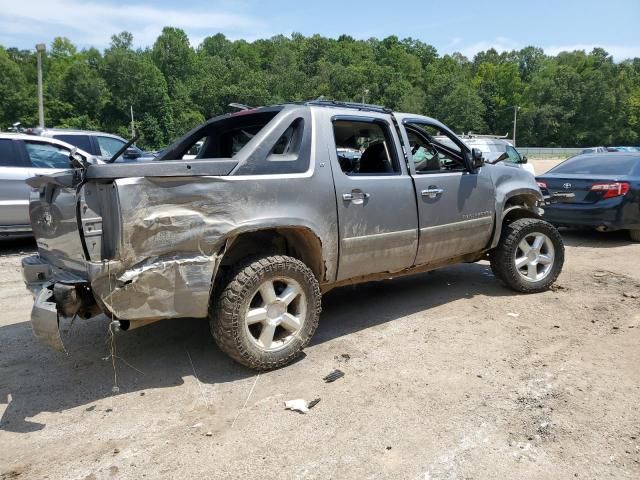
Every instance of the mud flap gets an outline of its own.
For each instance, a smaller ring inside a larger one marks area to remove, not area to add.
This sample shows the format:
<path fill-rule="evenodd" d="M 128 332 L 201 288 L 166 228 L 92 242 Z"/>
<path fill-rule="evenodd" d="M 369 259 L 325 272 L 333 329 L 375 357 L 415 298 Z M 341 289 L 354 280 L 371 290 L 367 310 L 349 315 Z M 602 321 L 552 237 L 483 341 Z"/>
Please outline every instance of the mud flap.
<path fill-rule="evenodd" d="M 36 296 L 32 310 L 31 317 L 31 322 L 34 335 L 43 343 L 59 351 L 65 351 L 59 331 L 59 317 L 54 299 L 53 288 L 53 284 L 46 284 Z"/>

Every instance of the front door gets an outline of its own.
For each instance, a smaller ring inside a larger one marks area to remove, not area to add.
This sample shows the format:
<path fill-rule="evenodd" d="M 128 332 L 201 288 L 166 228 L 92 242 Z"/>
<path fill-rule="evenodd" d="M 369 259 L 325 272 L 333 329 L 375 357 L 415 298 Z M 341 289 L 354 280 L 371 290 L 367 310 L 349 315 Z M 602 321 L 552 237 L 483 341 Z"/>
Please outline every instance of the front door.
<path fill-rule="evenodd" d="M 410 166 L 414 178 L 419 217 L 420 237 L 416 265 L 434 263 L 465 254 L 481 251 L 489 243 L 494 225 L 495 195 L 493 182 L 487 169 L 483 167 L 474 173 L 469 172 L 464 166 L 462 147 L 454 136 L 437 124 L 419 123 L 409 123 L 404 121 L 404 133 L 409 146 Z"/>
<path fill-rule="evenodd" d="M 397 136 L 386 116 L 379 117 L 333 117 L 332 122 L 335 144 L 332 154 L 332 170 L 335 185 L 340 243 L 340 256 L 337 280 L 342 280 L 374 273 L 398 271 L 413 266 L 418 244 L 418 220 L 412 180 L 401 160 L 401 153 L 398 149 Z"/>

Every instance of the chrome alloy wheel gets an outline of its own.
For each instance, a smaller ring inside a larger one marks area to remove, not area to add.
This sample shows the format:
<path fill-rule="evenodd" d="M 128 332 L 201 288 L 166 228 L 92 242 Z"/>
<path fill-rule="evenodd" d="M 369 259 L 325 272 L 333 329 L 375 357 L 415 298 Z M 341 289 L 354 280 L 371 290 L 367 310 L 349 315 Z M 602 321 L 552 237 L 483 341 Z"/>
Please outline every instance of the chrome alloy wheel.
<path fill-rule="evenodd" d="M 554 262 L 554 258 L 555 252 L 553 244 L 550 238 L 543 233 L 534 232 L 525 236 L 520 242 L 516 251 L 514 259 L 516 269 L 521 277 L 527 281 L 532 282 L 537 282 L 546 278 L 552 270 Z"/>
<path fill-rule="evenodd" d="M 251 300 L 245 316 L 245 328 L 251 341 L 259 348 L 264 351 L 277 351 L 283 348 L 291 342 L 302 328 L 306 317 L 307 309 L 307 301 L 305 293 L 299 283 L 291 278 L 282 277 L 265 280 L 259 285 Z"/>

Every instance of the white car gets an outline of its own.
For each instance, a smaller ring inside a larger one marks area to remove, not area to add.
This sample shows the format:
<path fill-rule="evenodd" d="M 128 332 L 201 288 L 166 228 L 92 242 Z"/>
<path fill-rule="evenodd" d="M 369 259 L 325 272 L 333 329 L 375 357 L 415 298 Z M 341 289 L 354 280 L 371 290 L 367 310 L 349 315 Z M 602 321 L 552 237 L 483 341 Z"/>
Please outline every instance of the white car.
<path fill-rule="evenodd" d="M 59 140 L 38 136 L 22 134 L 0 133 L 0 236 L 30 234 L 31 226 L 29 215 L 29 196 L 31 188 L 25 183 L 26 179 L 39 175 L 49 174 L 56 171 L 69 169 L 69 155 L 74 146 Z M 82 159 L 91 163 L 96 161 L 92 156 L 83 150 L 77 149 L 77 153 Z"/>
<path fill-rule="evenodd" d="M 477 148 L 482 151 L 486 161 L 490 163 L 494 163 L 498 161 L 502 161 L 508 165 L 513 165 L 530 173 L 535 177 L 535 169 L 528 161 L 527 157 L 522 155 L 518 152 L 510 141 L 505 138 L 481 135 L 462 135 L 460 138 L 471 148 Z"/>

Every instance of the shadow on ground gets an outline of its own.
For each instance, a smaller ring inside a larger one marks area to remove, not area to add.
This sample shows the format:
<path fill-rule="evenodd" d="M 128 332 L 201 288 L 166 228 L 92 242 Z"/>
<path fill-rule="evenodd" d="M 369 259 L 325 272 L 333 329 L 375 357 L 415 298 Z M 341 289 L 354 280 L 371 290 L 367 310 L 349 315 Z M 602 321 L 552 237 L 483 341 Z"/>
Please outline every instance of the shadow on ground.
<path fill-rule="evenodd" d="M 37 250 L 35 239 L 29 236 L 25 236 L 23 237 L 0 237 L 0 257 L 11 255 L 22 255 L 33 254 Z"/>
<path fill-rule="evenodd" d="M 560 231 L 566 246 L 581 247 L 606 248 L 613 248 L 633 244 L 627 231 L 599 232 L 595 230 L 585 229 L 575 229 L 561 228 Z"/>
<path fill-rule="evenodd" d="M 0 403 L 8 403 L 0 424 L 2 431 L 27 432 L 40 430 L 47 425 L 28 420 L 42 412 L 60 412 L 111 396 L 114 383 L 114 374 L 110 358 L 111 344 L 107 319 L 103 317 L 87 321 L 77 321 L 70 327 L 65 320 L 62 325 L 63 338 L 68 350 L 68 356 L 51 350 L 34 340 L 28 321 L 0 327 L 0 369 L 3 373 L 0 382 Z M 328 293 L 323 300 L 324 312 L 312 344 L 318 344 L 462 298 L 471 298 L 477 295 L 500 296 L 513 294 L 491 276 L 487 265 L 467 264 L 447 268 L 436 272 L 340 289 Z M 124 393 L 176 386 L 184 383 L 184 378 L 196 374 L 199 381 L 210 384 L 229 382 L 252 376 L 253 372 L 234 363 L 216 347 L 209 333 L 208 323 L 204 320 L 185 319 L 160 322 L 128 332 L 119 332 L 116 336 L 117 373 L 120 392 Z"/>

